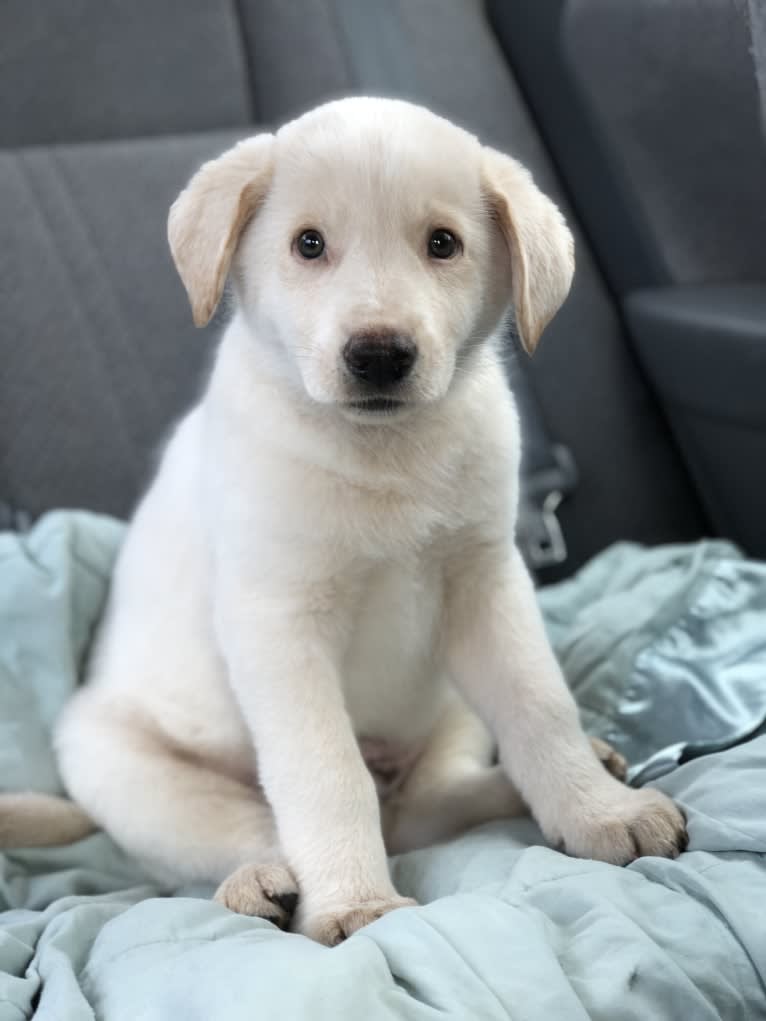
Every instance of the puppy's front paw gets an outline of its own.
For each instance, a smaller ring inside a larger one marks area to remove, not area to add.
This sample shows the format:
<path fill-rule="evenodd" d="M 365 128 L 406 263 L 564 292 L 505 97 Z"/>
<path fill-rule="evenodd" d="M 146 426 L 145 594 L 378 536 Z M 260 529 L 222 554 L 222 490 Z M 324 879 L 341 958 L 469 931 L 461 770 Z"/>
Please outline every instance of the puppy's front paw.
<path fill-rule="evenodd" d="M 287 928 L 295 910 L 298 899 L 298 885 L 292 873 L 286 866 L 246 864 L 240 867 L 223 881 L 214 895 L 214 900 L 237 913 L 264 918 L 283 929 Z"/>
<path fill-rule="evenodd" d="M 595 859 L 623 866 L 641 856 L 653 856 L 675 858 L 688 846 L 685 818 L 673 801 L 659 791 L 649 788 L 638 790 L 625 788 L 609 809 L 599 808 L 583 812 L 567 828 L 563 835 L 563 848 L 569 854 L 578 857 Z"/>
<path fill-rule="evenodd" d="M 417 902 L 413 899 L 401 897 L 392 897 L 357 902 L 345 905 L 331 910 L 309 915 L 299 926 L 300 931 L 306 936 L 328 946 L 337 946 L 359 929 L 393 910 L 404 907 L 417 906 Z"/>

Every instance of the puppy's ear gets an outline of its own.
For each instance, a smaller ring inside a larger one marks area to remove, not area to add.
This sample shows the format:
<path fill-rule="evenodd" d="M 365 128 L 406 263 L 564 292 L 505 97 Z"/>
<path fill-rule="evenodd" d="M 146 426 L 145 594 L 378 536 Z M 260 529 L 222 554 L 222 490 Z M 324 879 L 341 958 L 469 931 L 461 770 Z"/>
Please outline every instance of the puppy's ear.
<path fill-rule="evenodd" d="M 574 270 L 574 250 L 573 239 L 558 208 L 537 188 L 529 172 L 513 159 L 486 146 L 483 151 L 483 187 L 494 214 L 502 229 L 511 257 L 512 292 L 517 328 L 525 350 L 532 354 L 543 331 L 563 302 L 569 290 Z"/>
<path fill-rule="evenodd" d="M 173 258 L 190 300 L 195 324 L 202 327 L 210 320 L 219 302 L 232 259 L 242 232 L 268 191 L 273 167 L 273 135 L 264 134 L 243 141 L 220 157 L 203 165 L 171 207 L 168 222 L 168 237 Z"/>

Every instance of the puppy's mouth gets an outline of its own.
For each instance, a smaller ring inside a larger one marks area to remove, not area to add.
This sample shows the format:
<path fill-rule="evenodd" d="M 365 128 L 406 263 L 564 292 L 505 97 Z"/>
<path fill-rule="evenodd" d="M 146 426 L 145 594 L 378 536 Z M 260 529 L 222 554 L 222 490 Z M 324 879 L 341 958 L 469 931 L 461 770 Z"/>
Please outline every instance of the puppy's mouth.
<path fill-rule="evenodd" d="M 404 408 L 406 402 L 395 398 L 378 396 L 354 400 L 347 402 L 346 407 L 356 412 L 373 415 L 389 414 L 394 414 Z"/>

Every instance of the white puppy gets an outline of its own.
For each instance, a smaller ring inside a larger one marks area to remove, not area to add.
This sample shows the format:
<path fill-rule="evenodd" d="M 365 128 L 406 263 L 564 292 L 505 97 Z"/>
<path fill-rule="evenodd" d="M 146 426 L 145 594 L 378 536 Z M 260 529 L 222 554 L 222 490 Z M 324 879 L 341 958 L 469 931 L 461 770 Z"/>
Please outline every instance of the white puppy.
<path fill-rule="evenodd" d="M 579 724 L 577 710 L 546 639 L 532 584 L 514 543 L 519 447 L 517 418 L 494 339 L 512 303 L 522 341 L 530 352 L 568 291 L 573 270 L 572 239 L 558 211 L 519 164 L 422 108 L 387 100 L 351 99 L 325 105 L 277 131 L 249 139 L 201 168 L 170 211 L 169 242 L 199 325 L 209 321 L 229 276 L 237 301 L 204 396 L 177 428 L 127 534 L 86 685 L 65 710 L 54 737 L 65 788 L 93 821 L 161 877 L 222 881 L 217 897 L 232 908 L 288 923 L 299 894 L 293 927 L 328 944 L 337 942 L 373 918 L 408 902 L 391 885 L 384 843 L 396 850 L 434 840 L 454 830 L 529 806 L 548 840 L 574 854 L 622 864 L 641 854 L 675 856 L 686 840 L 683 816 L 656 790 L 628 790 L 604 770 Z M 0 831 L 46 842 L 70 838 L 90 823 L 58 802 L 12 796 L 0 808 Z M 493 740 L 502 765 L 491 767 Z"/>

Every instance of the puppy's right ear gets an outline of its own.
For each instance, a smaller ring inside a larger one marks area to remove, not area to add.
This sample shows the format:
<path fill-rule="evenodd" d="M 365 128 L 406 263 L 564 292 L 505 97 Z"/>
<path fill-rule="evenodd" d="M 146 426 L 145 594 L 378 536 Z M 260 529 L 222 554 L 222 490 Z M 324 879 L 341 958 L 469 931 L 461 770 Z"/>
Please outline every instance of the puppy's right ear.
<path fill-rule="evenodd" d="M 171 207 L 168 222 L 168 237 L 173 258 L 190 300 L 195 324 L 202 327 L 209 322 L 219 302 L 232 259 L 242 232 L 268 191 L 273 169 L 273 135 L 263 134 L 241 142 L 222 156 L 203 165 Z"/>

